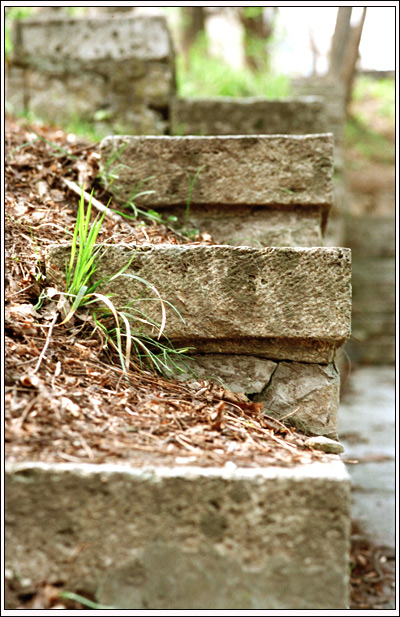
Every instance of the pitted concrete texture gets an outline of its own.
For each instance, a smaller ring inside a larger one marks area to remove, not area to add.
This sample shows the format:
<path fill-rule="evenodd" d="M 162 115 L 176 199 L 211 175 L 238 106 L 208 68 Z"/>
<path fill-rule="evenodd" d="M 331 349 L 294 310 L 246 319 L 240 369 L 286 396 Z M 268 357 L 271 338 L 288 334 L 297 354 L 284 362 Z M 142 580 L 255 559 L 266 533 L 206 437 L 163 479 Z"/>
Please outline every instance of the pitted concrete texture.
<path fill-rule="evenodd" d="M 255 98 L 241 98 L 220 97 L 211 99 L 191 98 L 176 98 L 171 101 L 171 134 L 176 135 L 245 135 L 268 134 L 272 135 L 285 134 L 307 134 L 328 132 L 327 121 L 325 117 L 323 100 L 319 97 L 301 97 L 294 99 L 270 100 L 259 97 Z"/>
<path fill-rule="evenodd" d="M 245 468 L 152 468 L 132 469 L 127 466 L 111 465 L 24 463 L 7 465 L 6 472 L 5 564 L 19 577 L 62 583 L 70 591 L 83 590 L 94 595 L 100 603 L 120 609 L 342 609 L 348 608 L 349 572 L 349 479 L 342 462 L 332 455 L 328 462 L 291 467 Z"/>
<path fill-rule="evenodd" d="M 276 359 L 320 363 L 333 362 L 335 350 L 345 342 L 350 333 L 351 295 L 350 272 L 350 250 L 341 248 L 272 248 L 258 249 L 246 247 L 211 246 L 182 246 L 109 246 L 102 257 L 92 281 L 114 276 L 132 260 L 131 264 L 122 275 L 100 285 L 96 290 L 104 294 L 112 293 L 115 306 L 122 307 L 131 302 L 152 320 L 160 323 L 161 311 L 157 295 L 135 277 L 140 277 L 156 287 L 162 299 L 172 304 L 176 311 L 166 304 L 167 314 L 165 334 L 175 345 L 190 345 L 199 353 L 240 353 Z M 46 267 L 48 281 L 63 290 L 66 266 L 69 261 L 70 245 L 58 245 L 47 250 Z M 147 298 L 140 297 L 146 291 Z"/>
<path fill-rule="evenodd" d="M 170 38 L 165 18 L 161 16 L 116 15 L 111 19 L 107 16 L 73 18 L 60 16 L 54 18 L 38 19 L 16 20 L 14 27 L 14 43 L 12 60 L 37 69 L 47 71 L 73 70 L 101 66 L 102 62 L 113 61 L 163 61 L 171 56 L 172 50 Z"/>
<path fill-rule="evenodd" d="M 159 137 L 141 137 L 121 136 L 107 137 L 100 143 L 101 170 L 119 177 L 105 184 L 119 199 L 129 201 L 138 187 L 155 192 L 140 196 L 140 203 L 146 206 L 164 209 L 176 206 L 186 208 L 190 196 L 190 205 L 224 207 L 250 206 L 277 207 L 314 206 L 329 209 L 332 203 L 333 139 L 330 134 L 321 135 L 281 136 Z M 191 193 L 189 188 L 198 172 Z"/>
<path fill-rule="evenodd" d="M 116 14 L 112 16 L 73 17 L 49 14 L 40 18 L 14 21 L 13 47 L 6 78 L 7 99 L 16 113 L 28 110 L 51 122 L 64 122 L 77 116 L 85 120 L 102 133 L 127 132 L 134 134 L 166 134 L 168 122 L 166 118 L 170 99 L 175 93 L 175 73 L 173 48 L 166 20 L 163 15 Z"/>
<path fill-rule="evenodd" d="M 299 206 L 291 210 L 282 210 L 262 207 L 238 206 L 230 209 L 201 206 L 191 206 L 188 216 L 180 206 L 168 208 L 168 214 L 177 217 L 177 225 L 189 231 L 203 230 L 210 234 L 216 243 L 237 246 L 250 246 L 258 248 L 268 246 L 281 247 L 293 247 L 300 246 L 305 247 L 322 246 L 326 219 L 324 208 Z"/>

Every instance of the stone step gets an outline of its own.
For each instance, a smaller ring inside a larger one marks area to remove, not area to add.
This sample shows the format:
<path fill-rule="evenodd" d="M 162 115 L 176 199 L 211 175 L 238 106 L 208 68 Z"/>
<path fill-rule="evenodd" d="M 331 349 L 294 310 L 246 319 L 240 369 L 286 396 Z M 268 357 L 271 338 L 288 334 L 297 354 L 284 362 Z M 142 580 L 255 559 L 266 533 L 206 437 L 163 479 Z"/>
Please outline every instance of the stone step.
<path fill-rule="evenodd" d="M 327 364 L 333 361 L 335 350 L 343 344 L 350 334 L 351 298 L 350 271 L 350 250 L 341 248 L 273 248 L 257 249 L 246 247 L 208 246 L 159 246 L 108 246 L 92 281 L 115 275 L 133 258 L 132 263 L 122 276 L 100 285 L 97 291 L 105 294 L 112 293 L 114 305 L 121 307 L 136 299 L 135 305 L 153 320 L 160 322 L 160 306 L 154 293 L 150 294 L 154 301 L 138 298 L 145 285 L 129 275 L 139 276 L 155 286 L 162 298 L 175 306 L 179 314 L 167 306 L 167 321 L 164 333 L 175 345 L 193 346 L 195 353 L 247 354 L 273 359 Z M 61 289 L 65 289 L 64 276 L 70 253 L 70 245 L 51 246 L 46 255 L 46 269 L 49 282 Z"/>
<path fill-rule="evenodd" d="M 337 438 L 337 412 L 339 400 L 340 378 L 334 363 L 336 351 L 350 335 L 351 298 L 349 249 L 331 248 L 280 248 L 258 249 L 221 246 L 109 246 L 92 281 L 108 278 L 119 271 L 133 258 L 132 263 L 122 276 L 96 288 L 100 293 L 111 294 L 116 307 L 124 307 L 134 300 L 133 307 L 142 310 L 149 320 L 161 323 L 161 304 L 153 291 L 140 298 L 145 286 L 133 276 L 140 277 L 155 286 L 161 296 L 178 310 L 179 314 L 168 305 L 165 334 L 175 347 L 188 346 L 191 359 L 172 362 L 169 375 L 184 380 L 208 379 L 221 383 L 225 388 L 245 393 L 263 404 L 263 409 L 271 416 L 281 418 L 305 433 Z M 59 245 L 48 250 L 46 260 L 47 280 L 60 289 L 64 288 L 63 273 L 69 260 L 70 245 Z M 155 338 L 157 332 L 139 323 L 139 328 Z"/>
<path fill-rule="evenodd" d="M 171 117 L 171 134 L 176 135 L 195 135 L 199 136 L 216 135 L 253 135 L 258 134 L 283 135 L 308 134 L 329 132 L 324 112 L 324 106 L 322 97 L 303 97 L 273 100 L 257 97 L 236 98 L 229 97 L 203 98 L 176 98 L 171 101 L 170 111 Z"/>
<path fill-rule="evenodd" d="M 239 610 L 264 609 L 348 609 L 349 581 L 350 482 L 343 463 L 333 454 L 329 461 L 284 467 L 243 468 L 232 465 L 224 468 L 178 467 L 152 467 L 136 468 L 120 465 L 21 463 L 8 464 L 5 473 L 5 499 L 7 504 L 5 522 L 5 565 L 21 578 L 59 584 L 70 591 L 92 593 L 99 603 L 119 609 L 187 609 Z"/>
<path fill-rule="evenodd" d="M 107 16 L 101 15 L 79 18 L 64 16 L 39 17 L 22 20 L 15 20 L 13 33 L 14 37 L 12 60 L 16 59 L 24 65 L 47 72 L 58 72 L 71 71 L 75 69 L 86 70 L 103 67 L 101 74 L 106 75 L 110 64 L 117 70 L 116 61 L 128 60 L 132 62 L 155 61 L 162 62 L 170 58 L 172 54 L 171 41 L 165 17 L 161 15 L 116 15 L 111 19 Z M 130 69 L 135 73 L 142 73 L 140 64 L 132 68 L 128 65 L 123 69 L 127 78 Z M 82 45 L 75 45 L 76 36 L 82 40 Z"/>
<path fill-rule="evenodd" d="M 290 246 L 321 246 L 323 232 L 332 202 L 333 139 L 330 134 L 296 136 L 278 135 L 270 136 L 146 137 L 117 136 L 104 138 L 100 147 L 101 156 L 100 167 L 105 185 L 122 203 L 134 200 L 135 192 L 150 191 L 138 197 L 137 204 L 154 209 L 165 215 L 174 215 L 178 220 L 178 224 L 188 229 L 197 228 L 212 234 L 216 242 L 239 245 Z"/>
<path fill-rule="evenodd" d="M 165 15 L 122 14 L 98 15 L 89 17 L 53 16 L 38 15 L 31 19 L 13 20 L 13 48 L 6 77 L 7 101 L 15 112 L 31 111 L 42 119 L 64 126 L 68 120 L 80 119 L 85 121 L 100 134 L 125 131 L 137 134 L 164 134 L 168 129 L 168 114 L 169 102 L 175 91 L 175 74 L 173 46 Z"/>

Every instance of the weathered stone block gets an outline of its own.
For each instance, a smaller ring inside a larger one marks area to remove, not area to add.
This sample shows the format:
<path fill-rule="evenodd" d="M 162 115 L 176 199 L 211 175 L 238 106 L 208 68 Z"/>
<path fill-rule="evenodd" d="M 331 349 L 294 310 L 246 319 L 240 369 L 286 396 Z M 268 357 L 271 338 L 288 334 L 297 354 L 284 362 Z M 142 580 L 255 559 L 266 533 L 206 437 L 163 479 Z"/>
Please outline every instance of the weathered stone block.
<path fill-rule="evenodd" d="M 104 77 L 97 75 L 92 75 L 90 81 L 90 96 L 88 96 L 88 75 L 62 73 L 50 74 L 33 69 L 27 68 L 22 70 L 24 78 L 23 82 L 24 100 L 20 102 L 16 101 L 15 110 L 20 111 L 25 108 L 31 111 L 40 117 L 44 117 L 51 122 L 58 122 L 61 117 L 65 120 L 71 118 L 93 119 L 95 110 L 107 108 L 107 97 Z M 10 65 L 9 72 L 10 95 L 15 92 L 13 83 L 14 77 L 21 69 Z M 48 96 L 51 91 L 51 97 Z"/>
<path fill-rule="evenodd" d="M 138 185 L 146 181 L 145 188 L 155 192 L 141 196 L 140 203 L 146 206 L 165 209 L 177 206 L 186 208 L 189 194 L 189 182 L 201 168 L 190 196 L 190 205 L 235 208 L 239 206 L 286 208 L 301 206 L 329 209 L 332 202 L 333 141 L 331 135 L 307 135 L 300 136 L 149 137 L 116 136 L 105 138 L 101 143 L 101 168 L 119 177 L 107 186 L 119 199 L 129 200 Z M 110 159 L 119 153 L 118 157 L 110 165 Z"/>
<path fill-rule="evenodd" d="M 256 249 L 248 247 L 208 246 L 109 246 L 102 258 L 93 281 L 117 274 L 133 257 L 132 263 L 122 276 L 100 286 L 97 291 L 112 293 L 115 306 L 123 306 L 136 299 L 138 305 L 153 320 L 160 321 L 159 302 L 149 302 L 139 297 L 145 286 L 131 275 L 137 275 L 155 286 L 163 299 L 173 304 L 180 315 L 167 307 L 168 314 L 165 334 L 173 343 L 193 346 L 198 353 L 241 353 L 275 359 L 328 363 L 333 360 L 335 350 L 345 342 L 350 333 L 351 295 L 350 272 L 350 250 L 339 248 L 274 248 Z M 70 246 L 50 247 L 47 253 L 46 266 L 48 280 L 63 288 L 65 267 L 69 259 Z"/>
<path fill-rule="evenodd" d="M 191 381 L 198 379 L 214 381 L 233 392 L 238 393 L 250 394 L 250 395 L 263 392 L 267 387 L 270 382 L 272 376 L 277 367 L 277 363 L 267 359 L 248 355 L 216 354 L 211 354 L 203 355 L 199 354 L 195 356 L 187 358 L 179 364 L 180 368 L 185 372 L 177 372 L 175 376 L 178 381 Z"/>
<path fill-rule="evenodd" d="M 138 16 L 132 15 L 124 16 L 116 14 L 112 19 L 105 16 L 74 18 L 58 16 L 53 19 L 39 19 L 15 20 L 14 25 L 14 43 L 12 60 L 42 71 L 71 71 L 101 65 L 102 61 L 111 61 L 128 62 L 133 59 L 141 61 L 157 61 L 169 59 L 172 52 L 171 41 L 165 18 L 161 16 Z"/>
<path fill-rule="evenodd" d="M 261 98 L 241 98 L 220 97 L 211 99 L 189 98 L 176 98 L 171 101 L 170 111 L 171 117 L 171 134 L 176 135 L 251 135 L 264 134 L 277 135 L 323 133 L 328 131 L 322 98 L 314 97 L 300 97 L 296 99 L 272 100 Z"/>
<path fill-rule="evenodd" d="M 284 423 L 306 434 L 321 435 L 334 439 L 338 439 L 337 428 L 337 418 L 340 390 L 340 375 L 334 364 L 328 365 L 273 361 L 263 358 L 245 355 L 215 354 L 195 355 L 179 364 L 184 373 L 180 373 L 174 370 L 174 377 L 180 381 L 193 381 L 197 379 L 205 379 L 216 382 L 233 392 L 245 394 L 257 402 L 263 402 L 263 412 L 279 419 L 284 418 Z"/>
<path fill-rule="evenodd" d="M 324 365 L 299 363 L 295 362 L 279 362 L 265 391 L 255 397 L 256 401 L 263 401 L 265 413 L 279 419 L 285 417 L 285 422 L 295 427 L 301 432 L 315 434 L 337 439 L 337 413 L 339 404 L 340 386 L 340 379 L 339 374 L 334 364 Z"/>
<path fill-rule="evenodd" d="M 91 123 L 95 128 L 114 133 L 128 132 L 132 134 L 164 134 L 168 129 L 167 114 L 169 102 L 175 91 L 174 51 L 165 17 L 161 15 L 138 15 L 129 13 L 124 15 L 72 18 L 59 15 L 14 22 L 14 46 L 7 77 L 7 95 L 16 112 L 30 110 L 45 120 L 64 123 L 78 117 Z M 22 67 L 23 71 L 19 91 L 23 91 L 23 98 L 17 94 L 19 72 Z M 101 120 L 105 126 L 98 127 Z"/>
<path fill-rule="evenodd" d="M 292 80 L 291 84 L 293 92 L 297 96 L 313 96 L 322 97 L 324 104 L 326 117 L 329 129 L 335 136 L 335 144 L 340 147 L 343 145 L 344 125 L 346 116 L 345 107 L 345 91 L 344 84 L 338 81 L 330 81 L 329 78 L 296 78 Z"/>
<path fill-rule="evenodd" d="M 93 593 L 99 602 L 120 609 L 211 609 L 216 610 L 249 609 L 346 609 L 348 605 L 349 577 L 349 479 L 342 462 L 331 454 L 331 461 L 291 467 L 241 468 L 159 467 L 135 468 L 119 465 L 21 463 L 7 465 L 5 488 L 5 563 L 17 576 L 64 585 L 70 591 Z"/>
<path fill-rule="evenodd" d="M 231 208 L 220 208 L 201 206 L 191 206 L 189 214 L 185 213 L 182 207 L 168 208 L 168 214 L 177 217 L 177 227 L 181 226 L 187 230 L 206 230 L 218 243 L 236 246 L 245 246 L 304 247 L 323 246 L 322 232 L 325 218 L 319 208 L 302 206 L 296 207 L 292 210 L 284 210 L 261 207 L 239 206 Z"/>

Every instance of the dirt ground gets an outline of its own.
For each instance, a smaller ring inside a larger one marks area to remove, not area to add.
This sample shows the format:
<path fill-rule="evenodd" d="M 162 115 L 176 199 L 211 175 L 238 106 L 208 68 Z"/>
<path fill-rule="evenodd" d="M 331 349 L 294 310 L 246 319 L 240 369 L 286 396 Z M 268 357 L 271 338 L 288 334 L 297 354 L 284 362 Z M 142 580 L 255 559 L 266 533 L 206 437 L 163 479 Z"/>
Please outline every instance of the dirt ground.
<path fill-rule="evenodd" d="M 61 326 L 60 302 L 65 289 L 54 290 L 40 303 L 41 293 L 47 289 L 44 252 L 49 245 L 72 239 L 79 199 L 63 181 L 71 180 L 91 191 L 100 202 L 107 204 L 109 200 L 97 177 L 99 156 L 97 146 L 51 126 L 25 126 L 23 122 L 7 117 L 5 128 L 5 311 L 4 315 L 5 365 L 5 453 L 7 461 L 119 462 L 139 466 L 150 459 L 153 464 L 176 464 L 180 460 L 200 465 L 224 465 L 228 460 L 242 466 L 306 464 L 314 460 L 329 459 L 330 455 L 308 448 L 305 437 L 262 413 L 262 405 L 249 401 L 244 395 L 234 394 L 211 382 L 197 381 L 183 384 L 156 374 L 149 368 L 134 362 L 127 373 L 123 373 L 118 356 L 84 309 L 70 322 Z M 375 546 L 356 529 L 353 534 L 351 562 L 352 608 L 383 608 L 394 594 L 394 556 Z M 44 609 L 49 608 L 88 608 L 74 598 L 61 598 L 61 589 L 40 581 L 17 581 L 10 572 L 6 573 L 6 608 Z M 158 243 L 194 243 L 163 223 L 127 219 L 117 223 L 107 216 L 98 240 L 135 244 Z M 196 238 L 196 242 L 213 244 L 212 238 L 206 235 Z"/>

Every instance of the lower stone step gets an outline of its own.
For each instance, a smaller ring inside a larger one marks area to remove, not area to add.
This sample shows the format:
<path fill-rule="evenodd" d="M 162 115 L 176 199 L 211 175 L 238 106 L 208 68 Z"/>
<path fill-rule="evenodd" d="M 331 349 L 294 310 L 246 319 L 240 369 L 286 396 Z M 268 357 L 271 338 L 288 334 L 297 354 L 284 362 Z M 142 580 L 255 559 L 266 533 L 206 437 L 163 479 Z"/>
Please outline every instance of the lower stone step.
<path fill-rule="evenodd" d="M 160 305 L 153 293 L 153 302 L 141 296 L 149 290 L 138 280 L 138 276 L 156 287 L 163 300 L 172 304 L 176 311 L 167 306 L 166 336 L 176 345 L 191 346 L 195 353 L 247 354 L 273 359 L 328 364 L 334 360 L 335 350 L 347 340 L 350 334 L 351 306 L 351 250 L 344 248 L 271 248 L 258 249 L 247 247 L 213 246 L 162 246 L 109 245 L 104 248 L 104 253 L 91 282 L 105 280 L 97 289 L 100 293 L 111 294 L 116 308 L 132 303 L 146 315 L 149 321 L 160 322 Z M 65 272 L 70 259 L 71 245 L 55 245 L 49 247 L 46 257 L 46 279 L 63 291 L 65 287 Z M 125 267 L 123 275 L 109 280 Z"/>
<path fill-rule="evenodd" d="M 231 463 L 222 468 L 192 467 L 156 467 L 134 468 L 122 465 L 15 463 L 6 465 L 5 563 L 17 576 L 60 584 L 67 590 L 92 593 L 101 604 L 120 609 L 228 610 L 267 609 L 348 609 L 349 577 L 349 502 L 350 482 L 343 463 L 332 454 L 325 462 L 315 462 L 291 467 L 241 468 Z"/>
<path fill-rule="evenodd" d="M 111 295 L 116 307 L 134 306 L 128 310 L 135 315 L 134 309 L 142 311 L 148 321 L 160 323 L 161 314 L 159 301 L 152 291 L 144 297 L 143 279 L 152 284 L 167 303 L 165 334 L 175 347 L 188 346 L 191 358 L 185 365 L 184 379 L 217 379 L 227 388 L 257 397 L 269 415 L 285 419 L 303 432 L 337 438 L 337 413 L 340 383 L 335 364 L 335 352 L 349 338 L 351 313 L 350 250 L 342 248 L 263 248 L 216 246 L 127 246 L 115 245 L 106 247 L 92 280 L 104 280 L 96 291 Z M 61 290 L 65 289 L 64 274 L 70 259 L 71 245 L 58 245 L 49 248 L 46 258 L 47 280 Z M 156 329 L 149 329 L 151 337 L 159 334 Z M 138 321 L 134 327 L 149 328 Z M 111 278 L 124 269 L 122 276 Z M 173 370 L 170 376 L 180 377 Z"/>

